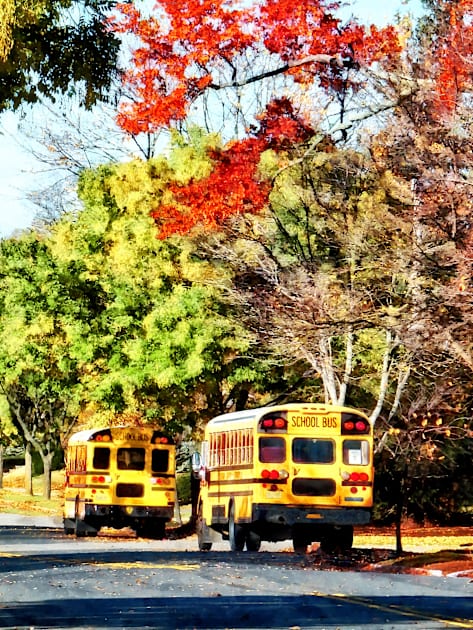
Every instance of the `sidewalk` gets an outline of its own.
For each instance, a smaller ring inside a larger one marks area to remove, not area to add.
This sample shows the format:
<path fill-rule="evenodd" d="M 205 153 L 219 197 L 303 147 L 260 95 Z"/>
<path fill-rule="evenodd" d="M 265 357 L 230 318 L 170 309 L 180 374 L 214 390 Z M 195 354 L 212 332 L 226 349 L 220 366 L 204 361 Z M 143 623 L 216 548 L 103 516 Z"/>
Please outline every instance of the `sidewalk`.
<path fill-rule="evenodd" d="M 57 516 L 53 517 L 47 516 L 27 516 L 19 514 L 0 513 L 0 527 L 25 527 L 58 528 L 63 528 L 63 522 L 62 517 Z"/>

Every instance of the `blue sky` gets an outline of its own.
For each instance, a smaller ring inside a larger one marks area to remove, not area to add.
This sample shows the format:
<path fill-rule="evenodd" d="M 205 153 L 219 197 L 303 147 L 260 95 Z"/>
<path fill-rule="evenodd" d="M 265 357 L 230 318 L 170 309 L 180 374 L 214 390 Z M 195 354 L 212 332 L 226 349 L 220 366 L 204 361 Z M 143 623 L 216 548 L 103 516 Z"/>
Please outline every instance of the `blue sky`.
<path fill-rule="evenodd" d="M 27 193 L 36 191 L 41 188 L 43 166 L 35 161 L 31 153 L 24 150 L 16 140 L 17 133 L 16 128 L 17 120 L 14 115 L 7 113 L 0 117 L 0 130 L 7 132 L 0 136 L 0 237 L 8 237 L 16 230 L 23 229 L 30 226 L 34 216 L 35 208 L 27 199 Z M 410 12 L 417 16 L 421 11 L 421 5 L 420 0 L 352 0 L 346 10 L 348 17 L 352 14 L 364 22 L 381 25 L 392 20 L 397 13 L 404 14 Z"/>

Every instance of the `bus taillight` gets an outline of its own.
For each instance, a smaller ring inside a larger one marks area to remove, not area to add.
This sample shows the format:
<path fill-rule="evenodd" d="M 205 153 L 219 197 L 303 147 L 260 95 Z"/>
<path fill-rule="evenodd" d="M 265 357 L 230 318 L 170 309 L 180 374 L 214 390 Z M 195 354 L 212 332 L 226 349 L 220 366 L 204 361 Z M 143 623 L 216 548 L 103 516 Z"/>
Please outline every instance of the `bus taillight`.
<path fill-rule="evenodd" d="M 273 469 L 274 470 L 263 469 L 261 473 L 262 478 L 265 479 L 275 479 L 279 478 L 279 474 L 277 470 Z"/>
<path fill-rule="evenodd" d="M 365 484 L 369 481 L 369 475 L 365 472 L 359 472 L 355 471 L 350 473 L 346 472 L 342 472 L 342 485 L 346 486 L 351 485 L 363 486 Z"/>
<path fill-rule="evenodd" d="M 91 476 L 93 477 L 91 479 L 92 483 L 105 483 L 107 480 L 105 476 L 101 475 L 99 476 Z"/>
<path fill-rule="evenodd" d="M 263 469 L 261 473 L 261 477 L 266 480 L 268 479 L 270 480 L 274 480 L 279 479 L 284 480 L 288 478 L 289 474 L 286 470 L 281 470 L 279 471 L 275 469 L 270 470 L 268 469 Z"/>
<path fill-rule="evenodd" d="M 259 427 L 260 430 L 272 432 L 287 432 L 287 418 L 280 416 L 271 415 L 268 417 L 263 417 L 260 422 Z"/>
<path fill-rule="evenodd" d="M 150 480 L 151 484 L 154 485 L 170 485 L 171 481 L 171 480 L 167 478 L 155 477 L 151 477 Z"/>
<path fill-rule="evenodd" d="M 358 417 L 352 414 L 342 413 L 342 420 L 341 431 L 342 435 L 370 434 L 370 424 L 366 419 Z"/>
<path fill-rule="evenodd" d="M 368 481 L 368 474 L 364 472 L 354 472 L 350 474 L 350 480 L 355 481 Z"/>

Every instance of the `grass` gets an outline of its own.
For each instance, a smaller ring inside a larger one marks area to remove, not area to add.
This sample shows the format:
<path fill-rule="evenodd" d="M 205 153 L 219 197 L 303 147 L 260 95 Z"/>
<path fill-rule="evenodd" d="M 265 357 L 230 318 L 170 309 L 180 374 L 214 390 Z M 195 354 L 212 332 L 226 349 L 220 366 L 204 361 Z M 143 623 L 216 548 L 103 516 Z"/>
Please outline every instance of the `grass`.
<path fill-rule="evenodd" d="M 54 471 L 52 477 L 52 490 L 51 499 L 47 499 L 43 498 L 43 476 L 41 475 L 33 478 L 33 495 L 27 494 L 24 489 L 24 470 L 21 466 L 4 474 L 3 481 L 3 488 L 0 489 L 0 511 L 4 513 L 21 514 L 28 516 L 42 515 L 47 516 L 62 516 L 63 497 L 64 471 Z"/>

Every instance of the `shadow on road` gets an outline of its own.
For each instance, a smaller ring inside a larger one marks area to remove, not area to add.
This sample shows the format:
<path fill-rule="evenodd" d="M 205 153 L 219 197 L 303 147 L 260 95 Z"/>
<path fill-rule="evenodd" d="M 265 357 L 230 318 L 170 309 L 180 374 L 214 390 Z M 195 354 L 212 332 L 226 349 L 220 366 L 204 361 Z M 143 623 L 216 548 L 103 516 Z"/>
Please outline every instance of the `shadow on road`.
<path fill-rule="evenodd" d="M 190 628 L 254 628 L 290 628 L 296 626 L 307 628 L 331 628 L 373 626 L 381 628 L 398 624 L 405 625 L 408 620 L 424 623 L 435 622 L 435 625 L 421 625 L 430 628 L 444 620 L 436 612 L 443 609 L 437 597 L 374 597 L 364 601 L 334 599 L 330 596 L 305 596 L 234 596 L 185 598 L 181 597 L 82 599 L 64 599 L 51 601 L 8 604 L 0 609 L 0 627 L 23 626 L 49 628 L 171 628 L 183 630 Z M 457 620 L 471 618 L 472 606 L 471 598 L 455 597 L 455 616 Z"/>

